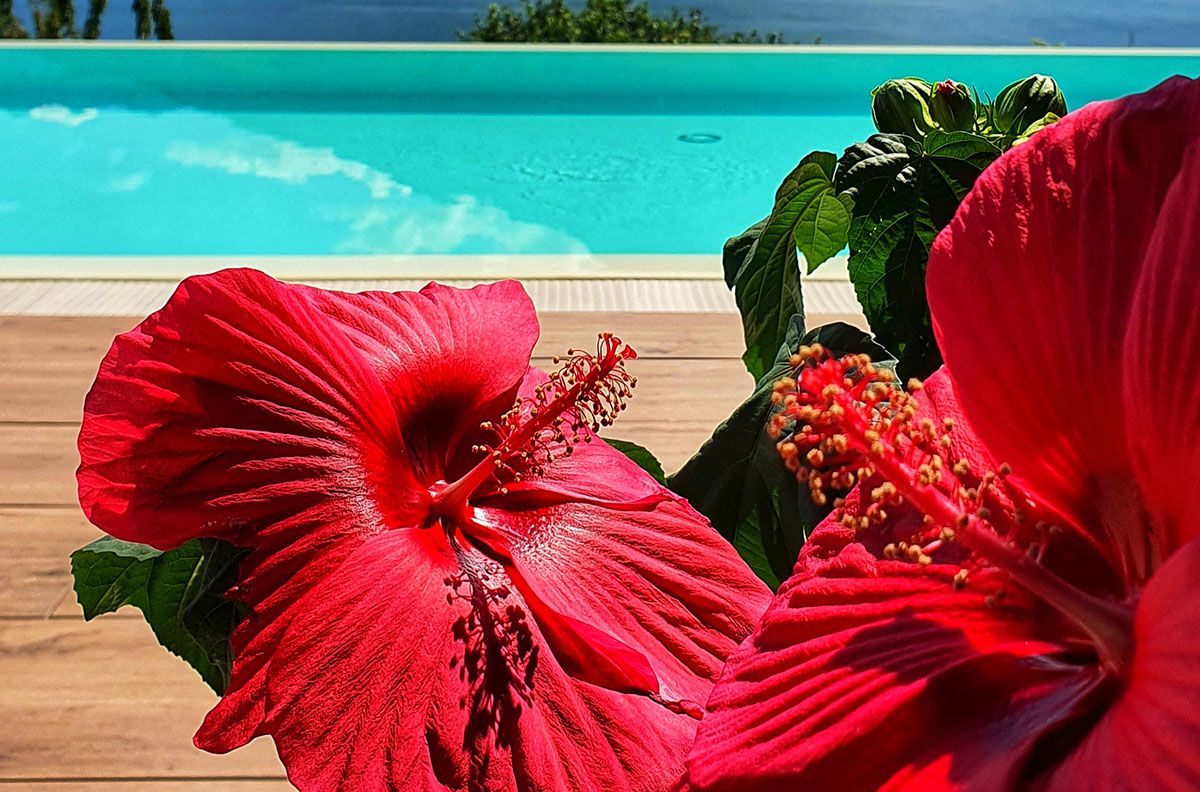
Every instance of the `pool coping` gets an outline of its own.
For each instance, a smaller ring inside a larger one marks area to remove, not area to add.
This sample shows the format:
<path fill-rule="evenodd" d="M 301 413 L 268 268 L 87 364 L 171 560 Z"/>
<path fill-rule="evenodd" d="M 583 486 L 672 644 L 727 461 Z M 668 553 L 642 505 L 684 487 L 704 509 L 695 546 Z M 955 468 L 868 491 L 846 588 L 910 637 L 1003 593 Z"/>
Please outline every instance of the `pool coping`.
<path fill-rule="evenodd" d="M 111 280 L 176 281 L 188 275 L 231 267 L 250 267 L 263 270 L 277 277 L 310 280 L 351 280 L 428 278 L 489 280 L 509 278 L 547 280 L 718 280 L 722 278 L 721 254 L 491 254 L 469 255 L 222 255 L 122 256 L 0 255 L 0 282 L 27 281 Z M 804 279 L 820 281 L 848 281 L 846 256 L 836 256 Z"/>
<path fill-rule="evenodd" d="M 582 312 L 703 314 L 739 312 L 733 295 L 720 279 L 660 279 L 584 278 L 569 280 L 554 278 L 522 278 L 522 284 L 539 311 L 559 313 Z M 144 316 L 162 307 L 176 287 L 174 279 L 80 279 L 46 279 L 0 280 L 0 318 L 18 316 Z M 806 313 L 811 316 L 855 317 L 864 322 L 850 281 L 806 279 L 802 284 Z M 431 277 L 359 278 L 291 278 L 285 279 L 342 291 L 411 291 L 424 287 Z M 493 279 L 449 278 L 439 275 L 438 282 L 457 287 L 469 287 Z"/>

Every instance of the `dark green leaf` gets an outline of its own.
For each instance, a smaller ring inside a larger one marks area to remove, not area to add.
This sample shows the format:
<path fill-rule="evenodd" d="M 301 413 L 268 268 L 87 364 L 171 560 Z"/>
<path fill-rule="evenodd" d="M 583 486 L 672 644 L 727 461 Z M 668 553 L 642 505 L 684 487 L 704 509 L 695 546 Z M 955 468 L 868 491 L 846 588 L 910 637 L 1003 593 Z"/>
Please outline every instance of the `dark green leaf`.
<path fill-rule="evenodd" d="M 748 259 L 750 252 L 766 224 L 766 218 L 748 229 L 739 236 L 730 238 L 724 245 L 723 254 L 723 274 L 726 285 L 731 290 L 735 287 L 737 276 Z"/>
<path fill-rule="evenodd" d="M 661 484 L 666 485 L 665 473 L 660 463 L 649 450 L 635 443 L 627 441 L 609 438 L 604 438 L 606 443 L 623 454 L 648 473 Z"/>
<path fill-rule="evenodd" d="M 835 180 L 839 188 L 854 197 L 855 212 L 849 235 L 849 273 L 863 311 L 880 342 L 899 356 L 901 377 L 928 376 L 941 362 L 933 335 L 925 294 L 925 274 L 930 247 L 938 232 L 950 219 L 979 174 L 1001 153 L 995 142 L 980 134 L 934 130 L 921 140 L 899 135 L 876 135 L 846 150 L 839 163 Z"/>
<path fill-rule="evenodd" d="M 852 205 L 848 196 L 837 196 L 832 179 L 837 157 L 829 152 L 813 152 L 802 160 L 779 188 L 772 213 L 763 223 L 726 244 L 725 271 L 727 282 L 734 263 L 739 257 L 743 260 L 734 277 L 735 294 L 742 317 L 746 349 L 743 359 L 752 375 L 760 378 L 770 367 L 776 351 L 784 339 L 790 316 L 803 314 L 798 251 L 804 254 L 810 267 L 814 267 L 840 251 L 846 243 Z M 742 252 L 750 239 L 753 243 L 748 251 Z"/>
<path fill-rule="evenodd" d="M 716 431 L 691 460 L 669 480 L 669 486 L 692 503 L 736 549 L 756 574 L 774 589 L 791 571 L 798 553 L 809 532 L 828 511 L 813 504 L 779 460 L 774 441 L 766 432 L 774 408 L 771 403 L 772 387 L 777 380 L 791 372 L 787 359 L 801 343 L 821 343 L 837 354 L 864 352 L 883 362 L 889 354 L 859 329 L 838 323 L 819 328 L 802 337 L 802 321 L 794 316 L 771 369 L 758 382 L 754 392 Z"/>
<path fill-rule="evenodd" d="M 241 551 L 226 543 L 215 540 L 194 540 L 167 552 L 106 537 L 73 552 L 71 559 L 75 590 L 87 620 L 130 604 L 140 609 L 162 645 L 188 662 L 215 691 L 223 694 L 231 666 L 230 634 L 242 615 L 238 606 L 223 595 L 235 581 Z"/>
<path fill-rule="evenodd" d="M 241 615 L 237 604 L 225 598 L 224 594 L 236 581 L 237 565 L 242 553 L 223 541 L 202 539 L 191 541 L 157 559 L 148 581 L 146 618 L 162 645 L 191 665 L 216 692 L 222 693 L 228 683 L 232 659 L 229 638 Z"/>
<path fill-rule="evenodd" d="M 76 594 L 86 619 L 90 620 L 101 614 L 112 612 L 127 604 L 143 607 L 146 588 L 153 561 L 161 552 L 147 546 L 124 542 L 107 536 L 76 550 L 71 556 L 71 566 Z"/>

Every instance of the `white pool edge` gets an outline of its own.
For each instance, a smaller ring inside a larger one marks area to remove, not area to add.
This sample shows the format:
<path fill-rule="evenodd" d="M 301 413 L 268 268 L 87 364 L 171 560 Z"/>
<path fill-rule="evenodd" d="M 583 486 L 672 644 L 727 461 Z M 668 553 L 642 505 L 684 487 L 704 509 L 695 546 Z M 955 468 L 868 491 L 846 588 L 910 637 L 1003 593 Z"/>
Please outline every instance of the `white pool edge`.
<path fill-rule="evenodd" d="M 289 255 L 189 256 L 0 256 L 0 282 L 18 280 L 63 281 L 82 279 L 107 280 L 177 281 L 190 275 L 232 267 L 251 267 L 281 278 L 312 280 L 411 279 L 504 279 L 575 280 L 612 279 L 635 280 L 705 280 L 722 278 L 721 254 L 675 255 L 640 254 L 622 255 L 563 254 L 483 254 L 479 255 L 437 255 L 293 256 Z M 841 255 L 825 263 L 810 277 L 816 280 L 847 280 L 845 257 Z"/>

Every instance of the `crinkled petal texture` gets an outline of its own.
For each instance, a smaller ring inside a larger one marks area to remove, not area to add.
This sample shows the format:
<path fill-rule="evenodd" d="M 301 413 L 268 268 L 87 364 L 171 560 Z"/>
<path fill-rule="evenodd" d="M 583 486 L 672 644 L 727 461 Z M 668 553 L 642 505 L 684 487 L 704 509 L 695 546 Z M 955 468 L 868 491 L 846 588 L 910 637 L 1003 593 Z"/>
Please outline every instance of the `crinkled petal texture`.
<path fill-rule="evenodd" d="M 463 291 L 432 285 L 418 293 L 348 295 L 279 283 L 256 271 L 239 270 L 188 279 L 161 311 L 116 340 L 88 397 L 80 440 L 79 497 L 90 520 L 115 537 L 170 548 L 198 536 L 218 537 L 249 549 L 233 595 L 252 609 L 233 635 L 235 659 L 230 686 L 197 735 L 198 746 L 226 752 L 263 733 L 273 736 L 292 781 L 304 790 L 654 790 L 678 778 L 696 723 L 649 700 L 584 683 L 560 666 L 506 566 L 468 540 L 423 525 L 430 483 L 465 471 L 480 421 L 497 418 L 532 377 L 528 359 L 539 332 L 532 305 L 518 283 L 506 282 Z M 643 653 L 667 695 L 703 701 L 727 654 L 747 635 L 769 595 L 699 515 L 659 488 L 616 451 L 594 442 L 587 451 L 611 476 L 588 497 L 588 485 L 572 483 L 547 500 L 487 498 L 476 514 L 502 529 L 524 580 L 558 613 L 598 629 Z"/>
<path fill-rule="evenodd" d="M 1196 448 L 1180 441 L 1178 431 L 1196 432 L 1197 407 L 1188 376 L 1196 374 L 1195 344 L 1183 370 L 1169 358 L 1176 354 L 1177 339 L 1162 332 L 1195 333 L 1197 216 L 1194 142 L 1200 138 L 1200 83 L 1177 76 L 1146 93 L 1082 108 L 1008 152 L 984 172 L 932 249 L 927 278 L 929 302 L 940 347 L 974 427 L 995 457 L 1012 465 L 1016 480 L 1070 522 L 1119 554 L 1130 578 L 1139 583 L 1184 537 L 1172 535 L 1178 527 L 1159 525 L 1148 536 L 1143 513 L 1158 492 L 1139 498 L 1134 473 L 1171 485 L 1145 462 L 1163 447 Z M 1136 399 L 1114 397 L 1123 382 Z M 1179 460 L 1178 452 L 1160 457 L 1167 468 Z M 1156 395 L 1139 409 L 1136 404 L 1147 389 Z M 1177 491 L 1195 489 L 1197 473 L 1192 465 L 1190 484 Z M 1168 407 L 1167 413 L 1149 416 L 1147 407 Z M 1181 422 L 1160 419 L 1190 410 Z"/>
<path fill-rule="evenodd" d="M 997 607 L 988 607 L 984 598 L 1004 582 L 1001 574 L 975 574 L 965 590 L 953 587 L 958 564 L 936 563 L 926 566 L 880 558 L 882 545 L 893 539 L 850 531 L 831 518 L 818 527 L 802 552 L 793 576 L 781 587 L 754 634 L 731 657 L 711 697 L 689 761 L 689 781 L 696 790 L 846 789 L 961 790 L 1005 789 L 1026 776 L 1040 740 L 1064 722 L 1089 710 L 1102 682 L 1098 669 L 1072 663 L 1054 633 L 1041 626 L 1043 607 L 1014 591 Z M 921 417 L 956 419 L 956 452 L 978 464 L 987 457 L 956 408 L 952 386 L 943 372 L 929 379 L 921 396 Z M 921 517 L 895 507 L 884 532 L 897 522 Z M 850 498 L 866 498 L 860 487 Z"/>

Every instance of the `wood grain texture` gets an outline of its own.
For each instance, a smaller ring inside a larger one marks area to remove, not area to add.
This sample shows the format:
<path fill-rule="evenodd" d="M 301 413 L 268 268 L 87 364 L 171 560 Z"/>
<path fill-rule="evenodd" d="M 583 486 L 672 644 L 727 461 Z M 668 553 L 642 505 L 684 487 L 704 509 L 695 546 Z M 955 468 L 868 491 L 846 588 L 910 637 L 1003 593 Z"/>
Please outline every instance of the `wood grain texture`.
<path fill-rule="evenodd" d="M 80 417 L 83 397 L 94 378 L 100 362 L 115 336 L 137 325 L 137 318 L 88 317 L 0 317 L 0 366 L 4 372 L 0 384 L 0 422 L 29 421 L 77 421 Z M 543 314 L 543 332 L 535 351 L 540 366 L 551 366 L 549 358 L 572 347 L 592 348 L 598 331 L 614 332 L 636 348 L 643 360 L 695 358 L 737 360 L 740 354 L 740 327 L 736 316 L 716 314 L 702 322 L 688 322 L 677 314 L 579 314 Z"/>
<path fill-rule="evenodd" d="M 0 619 L 15 617 L 29 618 L 49 616 L 64 605 L 64 613 L 77 617 L 81 614 L 72 596 L 68 596 L 72 580 L 70 574 L 69 553 L 101 536 L 100 532 L 88 523 L 78 506 L 46 508 L 0 508 L 0 596 Z"/>
<path fill-rule="evenodd" d="M 135 318 L 87 317 L 0 317 L 0 422 L 71 422 L 80 420 L 83 399 L 114 336 L 136 325 Z M 737 371 L 742 350 L 740 325 L 736 316 L 725 314 L 705 315 L 702 322 L 687 314 L 602 314 L 582 313 L 542 315 L 543 334 L 535 350 L 535 365 L 552 369 L 551 357 L 573 347 L 591 348 L 598 331 L 612 331 L 635 347 L 640 355 L 639 367 L 658 360 L 675 368 L 658 377 L 644 376 L 646 387 L 662 389 L 678 381 L 695 383 L 708 371 Z M 814 324 L 854 317 L 811 317 Z M 727 368 L 719 364 L 726 361 L 736 364 Z"/>
<path fill-rule="evenodd" d="M 284 774 L 270 742 L 262 739 L 222 757 L 208 754 L 193 747 L 190 738 L 216 699 L 194 671 L 159 647 L 148 626 L 139 620 L 100 618 L 91 623 L 73 620 L 14 621 L 0 622 L 0 724 L 24 724 L 21 728 L 4 727 L 0 743 L 0 779 L 171 777 L 175 778 L 280 777 Z"/>

